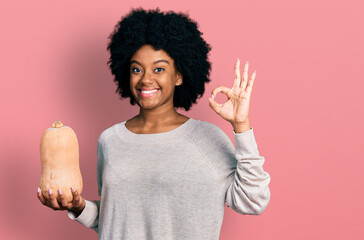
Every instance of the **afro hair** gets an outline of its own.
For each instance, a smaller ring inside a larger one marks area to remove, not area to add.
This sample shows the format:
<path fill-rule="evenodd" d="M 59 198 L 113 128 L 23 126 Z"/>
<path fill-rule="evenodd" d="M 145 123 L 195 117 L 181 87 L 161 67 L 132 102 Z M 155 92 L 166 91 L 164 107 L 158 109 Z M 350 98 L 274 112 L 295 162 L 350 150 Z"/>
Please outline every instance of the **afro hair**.
<path fill-rule="evenodd" d="M 130 98 L 130 104 L 135 105 L 136 101 L 130 89 L 130 60 L 133 54 L 142 46 L 146 44 L 152 45 L 155 50 L 165 50 L 174 61 L 176 69 L 183 75 L 183 84 L 175 88 L 173 99 L 174 108 L 184 108 L 187 112 L 193 104 L 191 103 L 196 103 L 197 98 L 202 97 L 205 90 L 205 83 L 210 82 L 210 77 L 211 64 L 208 60 L 208 54 L 211 49 L 210 45 L 206 43 L 201 36 L 202 34 L 198 29 L 198 24 L 183 13 L 176 13 L 172 11 L 161 13 L 159 9 L 146 11 L 140 7 L 132 10 L 117 23 L 109 37 L 110 41 L 106 49 L 110 51 L 110 57 L 108 63 L 118 87 L 116 91 L 122 98 Z"/>

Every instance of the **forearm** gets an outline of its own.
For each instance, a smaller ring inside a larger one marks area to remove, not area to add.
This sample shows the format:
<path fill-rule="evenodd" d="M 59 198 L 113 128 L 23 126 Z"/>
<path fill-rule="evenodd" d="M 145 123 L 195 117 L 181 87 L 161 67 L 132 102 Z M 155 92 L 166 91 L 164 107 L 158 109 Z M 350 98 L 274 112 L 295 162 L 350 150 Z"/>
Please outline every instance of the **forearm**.
<path fill-rule="evenodd" d="M 91 201 L 84 199 L 85 203 L 84 209 L 81 208 L 67 211 L 68 216 L 70 219 L 78 221 L 78 222 L 87 227 L 93 229 L 97 232 L 98 232 L 98 227 L 99 209 L 100 201 Z M 75 216 L 76 212 L 79 214 L 77 217 Z"/>
<path fill-rule="evenodd" d="M 237 212 L 243 214 L 257 215 L 263 213 L 270 200 L 270 191 L 269 186 L 270 180 L 270 176 L 268 172 L 264 171 L 263 166 L 265 158 L 259 154 L 258 148 L 253 131 L 253 129 L 244 133 L 234 134 L 235 144 L 235 155 L 237 162 L 236 172 L 233 176 L 235 177 L 227 191 L 226 199 L 227 205 Z"/>

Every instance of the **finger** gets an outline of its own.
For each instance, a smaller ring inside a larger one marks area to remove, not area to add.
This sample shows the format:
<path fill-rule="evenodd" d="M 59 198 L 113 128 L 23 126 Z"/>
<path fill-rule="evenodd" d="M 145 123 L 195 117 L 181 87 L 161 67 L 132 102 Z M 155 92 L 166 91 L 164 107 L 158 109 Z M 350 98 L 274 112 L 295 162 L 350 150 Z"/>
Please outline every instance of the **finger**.
<path fill-rule="evenodd" d="M 222 104 L 219 104 L 214 100 L 212 98 L 208 98 L 209 100 L 209 105 L 216 113 L 220 114 L 222 106 Z"/>
<path fill-rule="evenodd" d="M 68 204 L 67 200 L 64 195 L 61 189 L 58 190 L 59 193 L 61 206 L 64 208 L 66 208 Z"/>
<path fill-rule="evenodd" d="M 40 192 L 39 195 L 39 199 L 42 201 L 43 205 L 44 205 L 50 208 L 54 208 L 53 207 L 49 198 L 50 198 L 49 194 L 48 193 L 48 198 L 42 193 L 44 192 Z"/>
<path fill-rule="evenodd" d="M 244 91 L 247 85 L 248 77 L 248 72 L 249 62 L 247 61 L 244 67 L 243 74 L 243 78 L 240 86 L 243 88 Z"/>
<path fill-rule="evenodd" d="M 234 70 L 235 72 L 235 77 L 233 87 L 238 87 L 240 84 L 241 79 L 240 70 L 240 59 L 238 58 L 235 64 Z"/>
<path fill-rule="evenodd" d="M 39 200 L 40 200 L 43 205 L 45 205 L 46 201 L 39 187 L 38 188 L 37 196 Z"/>
<path fill-rule="evenodd" d="M 71 201 L 75 204 L 78 204 L 80 200 L 80 197 L 77 190 L 75 188 L 71 187 L 71 191 L 73 196 L 73 201 Z"/>
<path fill-rule="evenodd" d="M 71 190 L 73 194 L 73 206 L 75 207 L 79 207 L 83 205 L 84 201 L 83 199 L 78 192 L 77 189 L 72 188 L 74 189 L 72 190 Z"/>
<path fill-rule="evenodd" d="M 212 95 L 215 96 L 220 92 L 225 94 L 226 95 L 230 98 L 231 96 L 231 89 L 224 86 L 219 86 L 212 90 Z"/>
<path fill-rule="evenodd" d="M 49 200 L 51 207 L 55 210 L 59 210 L 60 208 L 60 207 L 55 196 L 54 195 L 54 194 L 50 188 L 49 191 L 49 196 L 50 200 Z"/>
<path fill-rule="evenodd" d="M 247 91 L 249 96 L 250 96 L 253 86 L 256 75 L 256 71 L 254 71 L 252 75 L 246 90 Z"/>

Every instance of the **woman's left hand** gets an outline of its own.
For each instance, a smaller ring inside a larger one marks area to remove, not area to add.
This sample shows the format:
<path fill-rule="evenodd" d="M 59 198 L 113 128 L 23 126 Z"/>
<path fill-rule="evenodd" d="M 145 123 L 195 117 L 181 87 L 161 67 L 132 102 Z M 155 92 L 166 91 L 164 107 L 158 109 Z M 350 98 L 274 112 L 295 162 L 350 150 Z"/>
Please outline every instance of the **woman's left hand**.
<path fill-rule="evenodd" d="M 250 125 L 248 117 L 249 113 L 249 107 L 251 94 L 254 81 L 256 75 L 256 71 L 254 71 L 248 83 L 248 68 L 249 62 L 246 62 L 243 72 L 243 76 L 241 78 L 240 69 L 240 61 L 238 58 L 235 64 L 235 78 L 234 83 L 232 88 L 228 88 L 224 86 L 220 86 L 212 90 L 212 97 L 216 96 L 219 92 L 223 93 L 227 95 L 228 99 L 225 103 L 221 104 L 217 103 L 213 98 L 209 98 L 209 106 L 218 114 L 223 118 L 228 121 L 233 125 L 234 129 L 243 126 L 249 126 L 250 130 Z"/>

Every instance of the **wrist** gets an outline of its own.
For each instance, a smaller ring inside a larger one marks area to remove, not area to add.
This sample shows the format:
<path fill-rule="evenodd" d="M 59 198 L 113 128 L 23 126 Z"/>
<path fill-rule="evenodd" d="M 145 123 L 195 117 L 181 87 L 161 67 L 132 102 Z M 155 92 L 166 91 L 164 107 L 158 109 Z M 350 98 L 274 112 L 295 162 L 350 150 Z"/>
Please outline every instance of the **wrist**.
<path fill-rule="evenodd" d="M 69 211 L 72 211 L 76 216 L 76 218 L 82 213 L 84 209 L 86 204 L 84 200 L 83 199 L 83 204 L 81 206 L 74 208 L 73 208 Z"/>
<path fill-rule="evenodd" d="M 247 131 L 251 129 L 251 126 L 249 121 L 246 122 L 237 124 L 236 123 L 232 123 L 232 126 L 235 133 L 239 133 Z"/>

